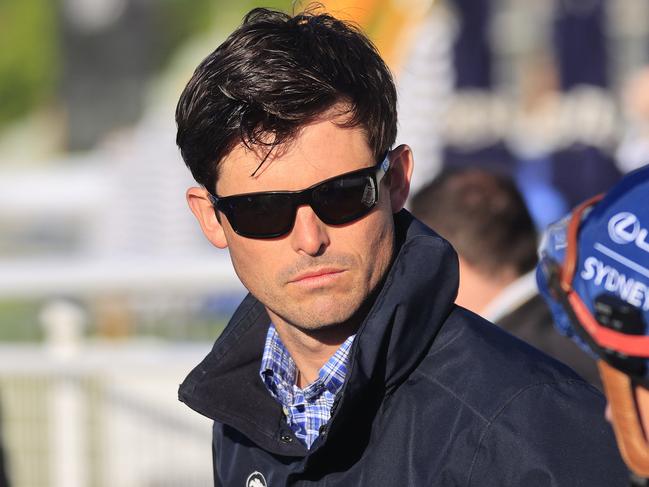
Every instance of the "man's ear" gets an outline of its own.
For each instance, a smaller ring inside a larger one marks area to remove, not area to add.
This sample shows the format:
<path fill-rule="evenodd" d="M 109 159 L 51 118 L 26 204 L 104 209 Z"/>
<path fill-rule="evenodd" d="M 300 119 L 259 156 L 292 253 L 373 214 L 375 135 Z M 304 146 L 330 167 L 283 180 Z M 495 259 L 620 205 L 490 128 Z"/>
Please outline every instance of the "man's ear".
<path fill-rule="evenodd" d="M 409 195 L 411 178 L 414 166 L 414 161 L 412 151 L 408 145 L 401 145 L 389 152 L 390 164 L 389 177 L 390 193 L 390 197 L 392 212 L 396 213 L 403 208 Z"/>
<path fill-rule="evenodd" d="M 217 218 L 215 210 L 210 200 L 206 189 L 198 187 L 190 187 L 186 193 L 186 198 L 189 206 L 192 212 L 198 221 L 203 232 L 209 241 L 215 246 L 222 249 L 227 247 L 227 242 L 223 227 Z"/>

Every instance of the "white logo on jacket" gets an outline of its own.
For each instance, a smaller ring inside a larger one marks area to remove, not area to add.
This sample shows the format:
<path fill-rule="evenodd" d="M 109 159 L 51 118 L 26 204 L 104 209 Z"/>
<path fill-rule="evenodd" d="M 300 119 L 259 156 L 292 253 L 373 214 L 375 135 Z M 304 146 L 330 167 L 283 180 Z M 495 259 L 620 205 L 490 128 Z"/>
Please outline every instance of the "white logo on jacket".
<path fill-rule="evenodd" d="M 260 472 L 256 471 L 249 475 L 246 481 L 245 487 L 267 487 L 267 483 L 265 477 Z"/>
<path fill-rule="evenodd" d="M 622 244 L 627 244 L 633 242 L 642 250 L 649 252 L 649 244 L 647 240 L 648 229 L 641 227 L 639 220 L 633 213 L 627 212 L 622 212 L 613 216 L 609 221 L 608 226 L 609 236 L 615 243 Z"/>

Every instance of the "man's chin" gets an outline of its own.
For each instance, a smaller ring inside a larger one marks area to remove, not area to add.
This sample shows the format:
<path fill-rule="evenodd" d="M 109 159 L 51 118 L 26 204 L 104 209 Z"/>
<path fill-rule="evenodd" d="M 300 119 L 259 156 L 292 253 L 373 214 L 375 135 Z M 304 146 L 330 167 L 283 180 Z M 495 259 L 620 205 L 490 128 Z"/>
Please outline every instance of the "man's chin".
<path fill-rule="evenodd" d="M 298 319 L 289 321 L 289 324 L 307 333 L 313 333 L 324 332 L 347 326 L 354 314 L 353 312 L 345 313 L 324 313 L 315 312 L 301 314 Z"/>
<path fill-rule="evenodd" d="M 297 329 L 311 336 L 330 333 L 334 330 L 339 330 L 343 329 L 348 330 L 356 327 L 352 322 L 357 314 L 360 305 L 351 303 L 344 303 L 339 300 L 332 299 L 327 302 L 313 303 L 310 305 L 303 305 L 284 312 L 277 310 L 270 312 L 272 319 L 274 314 L 288 325 Z"/>

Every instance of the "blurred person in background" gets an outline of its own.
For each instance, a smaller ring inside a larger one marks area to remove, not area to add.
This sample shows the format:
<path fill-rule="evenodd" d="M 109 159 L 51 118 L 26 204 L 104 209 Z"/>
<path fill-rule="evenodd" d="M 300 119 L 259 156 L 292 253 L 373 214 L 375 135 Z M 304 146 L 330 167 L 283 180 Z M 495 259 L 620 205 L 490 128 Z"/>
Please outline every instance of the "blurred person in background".
<path fill-rule="evenodd" d="M 537 261 L 537 233 L 525 203 L 515 184 L 509 177 L 479 168 L 468 168 L 459 170 L 445 170 L 413 197 L 410 206 L 413 214 L 451 243 L 459 255 L 460 279 L 456 303 L 499 325 L 503 329 L 568 365 L 590 382 L 599 386 L 600 382 L 596 367 L 570 340 L 554 333 L 552 314 L 537 290 L 534 272 Z"/>
<path fill-rule="evenodd" d="M 528 2 L 501 2 L 493 0 L 447 0 L 453 12 L 456 32 L 450 60 L 455 91 L 448 96 L 448 111 L 442 119 L 442 167 L 452 169 L 477 166 L 496 169 L 516 179 L 537 226 L 543 228 L 562 215 L 577 202 L 611 187 L 621 175 L 611 154 L 615 149 L 619 125 L 616 119 L 609 50 L 607 29 L 612 15 L 607 0 L 566 0 L 555 2 L 539 2 L 548 7 L 528 6 L 526 10 L 536 13 L 538 18 L 526 18 L 536 24 L 517 33 L 521 20 L 519 9 Z M 514 53 L 527 51 L 526 64 L 516 66 Z M 505 18 L 518 19 L 517 25 L 506 25 Z"/>
<path fill-rule="evenodd" d="M 539 285 L 552 310 L 558 330 L 572 339 L 597 360 L 609 406 L 606 414 L 612 422 L 622 456 L 632 472 L 631 485 L 649 486 L 649 206 L 646 199 L 649 194 L 649 165 L 626 175 L 605 197 L 598 196 L 579 205 L 570 215 L 549 227 L 540 248 L 540 262 L 536 271 Z"/>
<path fill-rule="evenodd" d="M 623 92 L 623 108 L 626 118 L 625 132 L 617 152 L 618 164 L 624 172 L 629 172 L 646 164 L 649 159 L 649 65 L 634 73 L 625 84 Z"/>
<path fill-rule="evenodd" d="M 255 8 L 236 31 L 198 66 L 176 106 L 177 142 L 184 160 L 201 186 L 187 190 L 188 203 L 208 240 L 218 248 L 228 248 L 236 273 L 250 292 L 206 358 L 187 377 L 178 391 L 182 402 L 213 420 L 214 485 L 274 486 L 289 485 L 482 485 L 611 486 L 626 476 L 610 430 L 603 418 L 604 398 L 572 371 L 454 303 L 458 283 L 457 258 L 450 245 L 404 210 L 413 166 L 413 154 L 407 145 L 396 146 L 396 92 L 391 74 L 368 39 L 353 26 L 317 11 L 291 15 Z M 584 454 L 584 443 L 596 449 Z"/>

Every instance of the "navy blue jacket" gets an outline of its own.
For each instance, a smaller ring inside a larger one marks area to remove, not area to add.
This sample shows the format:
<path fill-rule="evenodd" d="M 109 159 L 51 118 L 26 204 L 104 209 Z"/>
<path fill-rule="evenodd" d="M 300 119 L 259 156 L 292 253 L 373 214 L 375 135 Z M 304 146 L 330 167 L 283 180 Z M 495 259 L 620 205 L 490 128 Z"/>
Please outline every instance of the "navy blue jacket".
<path fill-rule="evenodd" d="M 404 211 L 395 217 L 399 248 L 390 271 L 353 344 L 347 380 L 332 409 L 331 419 L 309 451 L 297 440 L 285 422 L 281 407 L 268 393 L 258 374 L 269 319 L 262 305 L 251 295 L 245 299 L 207 357 L 191 372 L 178 391 L 180 399 L 196 411 L 214 420 L 213 445 L 215 485 L 231 487 L 267 486 L 473 486 L 488 487 L 521 486 L 610 487 L 626 485 L 627 475 L 610 429 L 604 418 L 604 401 L 599 392 L 566 367 L 454 303 L 458 282 L 457 257 L 448 243 Z"/>

